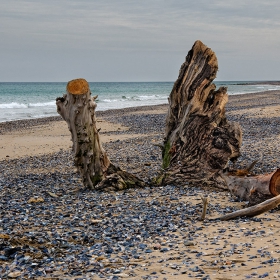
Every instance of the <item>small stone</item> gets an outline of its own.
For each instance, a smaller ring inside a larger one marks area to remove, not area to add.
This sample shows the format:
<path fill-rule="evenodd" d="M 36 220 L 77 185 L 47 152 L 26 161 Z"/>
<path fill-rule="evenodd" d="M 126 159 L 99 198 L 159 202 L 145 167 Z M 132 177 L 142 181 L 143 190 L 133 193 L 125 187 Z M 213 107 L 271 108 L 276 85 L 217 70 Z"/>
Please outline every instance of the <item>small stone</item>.
<path fill-rule="evenodd" d="M 154 250 L 160 250 L 161 248 L 161 246 L 158 242 L 157 244 L 153 244 L 153 246 L 152 246 Z"/>
<path fill-rule="evenodd" d="M 118 273 L 118 277 L 125 278 L 131 277 L 129 275 L 124 273 L 120 273 L 119 275 Z"/>
<path fill-rule="evenodd" d="M 9 247 L 11 248 L 6 248 L 4 251 L 5 256 L 8 257 L 12 256 L 14 254 L 21 249 L 19 248 L 21 247 Z"/>
<path fill-rule="evenodd" d="M 195 242 L 187 240 L 185 242 L 184 240 L 184 245 L 187 246 L 195 246 Z"/>
<path fill-rule="evenodd" d="M 20 276 L 21 276 L 22 272 L 20 271 L 14 271 L 16 272 L 12 272 L 8 274 L 8 277 L 11 278 L 16 278 Z"/>
<path fill-rule="evenodd" d="M 148 246 L 145 244 L 139 244 L 139 248 L 142 250 L 143 250 Z"/>
<path fill-rule="evenodd" d="M 194 266 L 196 267 L 194 267 L 189 269 L 193 272 L 199 272 L 200 270 L 198 266 Z"/>
<path fill-rule="evenodd" d="M 8 239 L 11 237 L 7 234 L 0 234 L 0 238 L 4 239 Z"/>
<path fill-rule="evenodd" d="M 58 198 L 58 197 L 55 193 L 49 192 L 47 192 L 51 197 Z"/>
<path fill-rule="evenodd" d="M 171 266 L 170 264 L 170 268 L 175 269 L 177 269 L 177 265 L 176 264 L 172 264 Z"/>
<path fill-rule="evenodd" d="M 265 278 L 269 276 L 269 273 L 267 272 L 261 275 L 259 275 L 259 278 Z"/>
<path fill-rule="evenodd" d="M 37 203 L 44 202 L 44 199 L 41 197 L 35 198 L 37 197 L 33 197 L 29 199 L 28 202 L 29 203 Z"/>
<path fill-rule="evenodd" d="M 93 224 L 101 223 L 102 221 L 103 220 L 93 219 L 89 221 Z"/>
<path fill-rule="evenodd" d="M 159 250 L 161 251 L 159 252 L 166 252 L 170 250 L 167 248 L 163 248 Z"/>

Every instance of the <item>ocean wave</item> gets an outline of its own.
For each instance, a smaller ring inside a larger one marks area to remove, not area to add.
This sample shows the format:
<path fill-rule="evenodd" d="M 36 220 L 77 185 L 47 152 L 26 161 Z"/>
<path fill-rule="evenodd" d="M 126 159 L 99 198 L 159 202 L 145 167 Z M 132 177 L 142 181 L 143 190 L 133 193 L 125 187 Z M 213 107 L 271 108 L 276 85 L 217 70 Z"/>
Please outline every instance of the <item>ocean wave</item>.
<path fill-rule="evenodd" d="M 122 96 L 122 101 L 137 101 L 154 100 L 164 100 L 168 98 L 168 96 L 160 95 L 140 95 L 138 96 Z"/>
<path fill-rule="evenodd" d="M 49 101 L 51 102 L 37 103 L 30 103 L 29 102 L 28 107 L 42 107 L 51 106 L 55 106 L 56 104 L 56 102 L 54 101 Z"/>
<path fill-rule="evenodd" d="M 13 103 L 0 104 L 0 109 L 14 109 L 23 108 L 27 108 L 29 107 L 25 104 L 15 102 L 11 102 Z"/>
<path fill-rule="evenodd" d="M 112 99 L 108 98 L 99 100 L 99 104 L 103 102 L 108 103 L 116 102 L 120 102 L 124 103 L 129 102 L 148 101 L 159 100 L 167 100 L 168 96 L 158 95 L 148 95 L 130 96 L 124 96 L 124 95 L 116 99 L 117 98 Z"/>
<path fill-rule="evenodd" d="M 110 104 L 111 102 L 117 102 L 118 100 L 115 99 L 104 99 L 104 100 L 102 100 L 103 102 L 109 102 Z M 101 101 L 101 100 L 100 100 Z"/>

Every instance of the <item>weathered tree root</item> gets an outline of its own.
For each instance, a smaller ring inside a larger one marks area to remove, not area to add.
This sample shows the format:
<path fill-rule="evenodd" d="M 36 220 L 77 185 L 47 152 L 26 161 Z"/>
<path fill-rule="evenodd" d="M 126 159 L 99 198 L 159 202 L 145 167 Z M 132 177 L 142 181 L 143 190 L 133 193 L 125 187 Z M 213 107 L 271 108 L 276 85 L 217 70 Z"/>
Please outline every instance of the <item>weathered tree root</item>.
<path fill-rule="evenodd" d="M 120 168 L 115 166 L 111 164 L 108 170 L 107 176 L 93 188 L 96 190 L 102 191 L 106 190 L 107 191 L 117 191 L 126 189 L 131 188 L 139 187 L 143 187 L 145 186 L 145 182 L 140 179 L 132 174 L 129 173 L 120 169 Z"/>

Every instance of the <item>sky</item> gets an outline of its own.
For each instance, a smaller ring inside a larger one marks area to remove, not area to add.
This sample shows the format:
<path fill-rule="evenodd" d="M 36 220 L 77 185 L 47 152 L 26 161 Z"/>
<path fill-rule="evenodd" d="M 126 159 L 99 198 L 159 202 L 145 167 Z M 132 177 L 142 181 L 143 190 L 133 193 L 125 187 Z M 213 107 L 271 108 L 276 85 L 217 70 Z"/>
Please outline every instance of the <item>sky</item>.
<path fill-rule="evenodd" d="M 92 82 L 173 81 L 177 79 L 180 67 L 195 41 L 200 40 L 214 51 L 218 57 L 219 69 L 216 81 L 280 80 L 280 0 L 274 0 L 161 0 L 6 0 L 0 0 L 0 82 L 64 82 L 81 77 Z"/>

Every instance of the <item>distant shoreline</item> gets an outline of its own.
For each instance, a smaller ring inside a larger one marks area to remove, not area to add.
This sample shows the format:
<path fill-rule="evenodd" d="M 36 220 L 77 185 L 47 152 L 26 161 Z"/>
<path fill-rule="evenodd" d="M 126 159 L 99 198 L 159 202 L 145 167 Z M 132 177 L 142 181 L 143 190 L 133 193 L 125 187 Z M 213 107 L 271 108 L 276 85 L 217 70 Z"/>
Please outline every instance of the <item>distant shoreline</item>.
<path fill-rule="evenodd" d="M 43 124 L 49 122 L 62 120 L 62 118 L 58 115 L 55 116 L 51 116 L 38 118 L 34 118 L 14 120 L 0 122 L 0 136 L 4 131 L 12 129 L 14 127 L 23 127 L 27 125 L 32 126 L 36 124 Z M 156 110 L 159 108 L 166 107 L 166 113 L 168 109 L 168 103 L 163 104 L 151 105 L 147 105 L 132 107 L 128 107 L 116 109 L 98 110 L 96 112 L 96 117 L 100 117 L 117 113 L 128 112 L 134 112 L 148 110 Z M 229 94 L 229 103 L 233 99 L 237 99 L 242 96 L 252 97 L 253 98 L 264 95 L 271 94 L 280 94 L 280 89 L 278 90 L 265 91 L 259 92 L 249 93 L 233 94 Z M 280 86 L 280 81 L 279 84 Z"/>
<path fill-rule="evenodd" d="M 247 80 L 242 81 L 234 80 L 214 80 L 213 83 L 223 83 L 227 82 L 228 83 L 232 83 L 238 85 L 246 85 L 263 84 L 280 85 L 280 80 L 270 80 L 272 81 L 266 80 L 255 80 L 257 81 L 251 80 L 253 81 Z M 17 81 L 13 82 L 9 81 L 0 81 L 0 84 L 33 84 L 31 83 L 38 84 L 60 84 L 64 83 L 66 87 L 67 81 L 63 81 L 53 82 L 49 81 L 35 82 L 25 81 L 27 82 L 21 81 Z M 132 82 L 124 81 L 115 81 L 111 82 L 99 81 L 88 81 L 88 83 L 174 83 L 174 81 L 130 81 Z"/>
<path fill-rule="evenodd" d="M 233 85 L 279 85 L 280 87 L 280 81 L 258 81 L 254 82 L 251 82 L 237 83 Z"/>
<path fill-rule="evenodd" d="M 62 96 L 65 92 L 65 83 L 20 83 L 0 84 L 0 123 L 10 121 L 40 118 L 57 116 L 55 101 L 58 96 Z M 159 104 L 168 104 L 168 97 L 174 85 L 172 82 L 146 83 L 115 83 L 90 83 L 91 90 L 93 95 L 98 95 L 97 104 L 97 111 L 126 108 L 134 108 L 144 106 L 155 106 Z M 213 81 L 217 89 L 222 86 L 227 88 L 228 95 L 233 95 L 253 93 L 275 90 L 280 90 L 280 81 L 237 81 L 225 82 Z"/>

